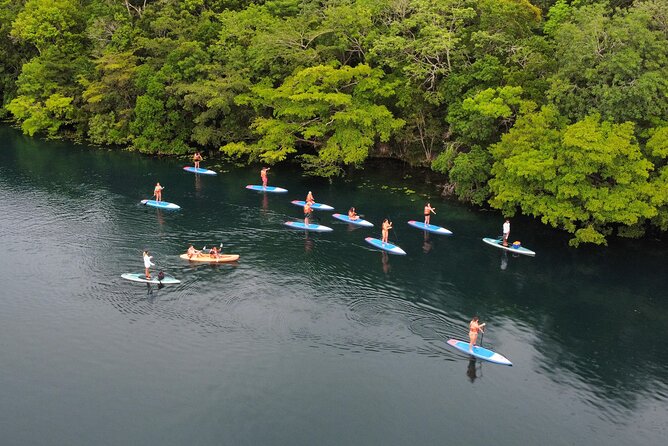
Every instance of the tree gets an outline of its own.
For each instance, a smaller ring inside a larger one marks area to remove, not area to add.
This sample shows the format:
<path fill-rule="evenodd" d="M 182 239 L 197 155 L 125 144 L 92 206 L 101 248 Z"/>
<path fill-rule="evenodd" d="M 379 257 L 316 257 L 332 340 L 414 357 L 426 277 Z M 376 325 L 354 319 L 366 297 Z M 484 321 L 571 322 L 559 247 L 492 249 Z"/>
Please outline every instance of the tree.
<path fill-rule="evenodd" d="M 653 165 L 643 155 L 634 137 L 634 125 L 630 123 L 617 124 L 601 120 L 598 115 L 587 116 L 581 121 L 568 125 L 553 107 L 544 107 L 540 111 L 522 116 L 500 142 L 490 148 L 494 161 L 489 186 L 492 192 L 491 205 L 512 216 L 518 207 L 524 214 L 540 217 L 543 223 L 562 228 L 574 234 L 571 244 L 575 246 L 582 242 L 600 244 L 606 244 L 606 238 L 616 226 L 623 229 L 636 228 L 657 214 L 657 207 L 651 203 L 652 187 L 648 180 Z"/>
<path fill-rule="evenodd" d="M 246 156 L 251 159 L 271 163 L 283 160 L 303 148 L 311 150 L 302 154 L 302 160 L 310 167 L 313 173 L 325 176 L 333 176 L 341 172 L 338 166 L 347 164 L 360 165 L 367 157 L 370 149 L 376 141 L 387 141 L 392 133 L 403 125 L 403 121 L 394 118 L 385 106 L 376 102 L 393 94 L 393 85 L 383 80 L 382 72 L 365 65 L 353 67 L 316 66 L 299 71 L 289 78 L 279 87 L 259 86 L 253 88 L 251 94 L 239 97 L 237 102 L 252 104 L 256 109 L 271 109 L 271 117 L 257 117 L 252 127 L 260 137 L 256 144 L 234 143 L 223 146 L 221 150 L 232 157 Z"/>
<path fill-rule="evenodd" d="M 650 160 L 655 164 L 655 170 L 650 179 L 651 193 L 651 203 L 658 208 L 658 215 L 652 220 L 656 227 L 663 231 L 668 230 L 668 125 L 652 129 L 650 132 L 651 135 L 646 144 L 645 151 Z"/>
<path fill-rule="evenodd" d="M 605 119 L 611 119 L 617 122 L 631 121 L 636 123 L 639 131 L 646 130 L 668 115 L 668 102 L 665 97 L 668 90 L 668 35 L 661 14 L 653 15 L 654 8 L 648 3 L 640 2 L 627 10 L 620 10 L 614 13 L 603 3 L 594 4 L 555 13 L 551 19 L 556 19 L 548 29 L 554 37 L 556 48 L 556 57 L 559 61 L 558 70 L 550 80 L 550 88 L 547 95 L 559 108 L 560 112 L 572 120 L 578 120 L 593 112 L 597 112 Z M 667 0 L 655 0 L 652 4 L 660 3 L 668 8 Z"/>
<path fill-rule="evenodd" d="M 31 135 L 37 132 L 46 131 L 49 136 L 55 137 L 63 125 L 69 125 L 79 121 L 76 105 L 79 89 L 75 79 L 89 68 L 83 53 L 84 38 L 80 35 L 84 28 L 84 13 L 75 0 L 27 0 L 23 9 L 16 17 L 12 24 L 11 36 L 18 40 L 35 47 L 39 54 L 24 64 L 17 80 L 18 96 L 7 105 L 7 109 L 21 122 L 23 130 Z"/>

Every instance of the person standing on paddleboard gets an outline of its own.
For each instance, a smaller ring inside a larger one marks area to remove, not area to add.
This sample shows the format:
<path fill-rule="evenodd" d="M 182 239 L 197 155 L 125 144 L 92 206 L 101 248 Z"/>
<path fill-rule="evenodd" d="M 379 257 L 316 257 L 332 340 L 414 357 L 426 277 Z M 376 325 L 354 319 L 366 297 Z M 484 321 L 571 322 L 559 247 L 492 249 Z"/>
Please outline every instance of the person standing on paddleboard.
<path fill-rule="evenodd" d="M 508 246 L 508 240 L 510 232 L 510 220 L 506 219 L 503 225 L 503 246 Z"/>
<path fill-rule="evenodd" d="M 477 341 L 478 333 L 482 331 L 483 327 L 487 324 L 479 324 L 479 316 L 474 316 L 470 323 L 469 328 L 469 339 L 470 337 L 469 351 L 471 352 L 473 351 L 473 347 Z"/>
<path fill-rule="evenodd" d="M 150 256 L 148 250 L 143 251 L 143 258 L 145 269 L 145 276 L 147 280 L 151 280 L 150 271 L 150 267 L 155 265 L 151 262 L 152 256 Z"/>
<path fill-rule="evenodd" d="M 159 182 L 157 182 L 155 187 L 154 190 L 154 195 L 156 199 L 158 202 L 162 201 L 162 190 L 165 188 L 161 186 Z"/>
<path fill-rule="evenodd" d="M 382 226 L 381 237 L 381 241 L 383 244 L 388 243 L 389 234 L 389 230 L 392 229 L 392 222 L 387 219 L 387 218 L 383 221 Z"/>
<path fill-rule="evenodd" d="M 430 223 L 430 217 L 431 213 L 437 214 L 435 212 L 435 208 L 430 207 L 432 206 L 428 202 L 424 208 L 424 223 L 427 225 L 431 224 Z"/>
<path fill-rule="evenodd" d="M 261 174 L 262 185 L 265 189 L 267 187 L 268 179 L 267 175 L 267 171 L 271 169 L 268 167 L 263 167 L 261 170 L 260 174 Z"/>
<path fill-rule="evenodd" d="M 198 169 L 199 167 L 200 169 L 200 161 L 204 160 L 199 152 L 197 150 L 193 156 L 194 167 Z"/>
<path fill-rule="evenodd" d="M 303 208 L 304 214 L 304 223 L 308 228 L 309 222 L 309 220 L 312 214 L 312 212 L 311 203 L 307 201 L 304 206 Z"/>

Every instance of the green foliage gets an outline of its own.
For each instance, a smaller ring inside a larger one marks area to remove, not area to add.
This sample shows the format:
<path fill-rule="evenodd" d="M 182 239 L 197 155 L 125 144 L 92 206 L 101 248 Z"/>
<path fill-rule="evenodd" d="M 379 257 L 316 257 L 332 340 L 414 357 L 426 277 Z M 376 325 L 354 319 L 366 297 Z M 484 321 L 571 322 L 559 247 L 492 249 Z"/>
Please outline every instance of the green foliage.
<path fill-rule="evenodd" d="M 668 101 L 665 96 L 668 89 L 668 36 L 660 16 L 654 16 L 648 13 L 644 4 L 612 14 L 603 3 L 571 9 L 570 19 L 563 18 L 553 31 L 556 48 L 556 57 L 559 61 L 558 70 L 552 78 L 548 96 L 570 120 L 576 120 L 597 111 L 604 119 L 611 119 L 617 122 L 631 121 L 637 123 L 642 131 L 668 116 Z M 664 7 L 668 8 L 667 0 L 658 0 Z"/>
<path fill-rule="evenodd" d="M 477 205 L 482 205 L 490 195 L 488 183 L 490 177 L 491 163 L 491 157 L 488 152 L 478 146 L 474 146 L 470 152 L 464 153 L 460 153 L 454 160 L 453 165 L 449 173 L 451 181 L 455 184 L 455 193 L 462 201 L 469 201 Z"/>
<path fill-rule="evenodd" d="M 449 173 L 453 166 L 455 158 L 458 156 L 458 151 L 455 145 L 449 145 L 446 149 L 441 152 L 431 163 L 431 167 L 434 171 L 446 174 Z"/>
<path fill-rule="evenodd" d="M 634 227 L 657 215 L 657 208 L 650 202 L 653 194 L 648 178 L 653 166 L 642 154 L 633 134 L 634 128 L 632 123 L 614 124 L 593 115 L 571 125 L 565 125 L 554 108 L 548 107 L 520 118 L 513 129 L 490 149 L 494 158 L 493 177 L 489 183 L 493 195 L 489 204 L 511 215 L 519 208 L 524 213 L 541 218 L 543 223 L 562 228 L 574 234 L 571 244 L 587 243 L 606 244 L 605 237 L 616 226 Z"/>
<path fill-rule="evenodd" d="M 452 108 L 448 118 L 454 131 L 461 135 L 460 140 L 464 141 L 469 144 L 487 144 L 497 141 L 502 131 L 506 131 L 511 127 L 518 113 L 525 113 L 535 109 L 535 103 L 521 99 L 523 91 L 521 87 L 504 86 L 496 88 L 489 88 L 481 91 L 472 97 L 464 99 L 460 106 Z"/>
<path fill-rule="evenodd" d="M 73 40 L 81 39 L 82 23 L 83 16 L 79 1 L 73 0 L 27 0 L 23 9 L 14 20 L 12 28 L 11 35 L 16 38 L 33 44 L 41 54 L 48 47 Z"/>
<path fill-rule="evenodd" d="M 317 167 L 318 172 L 326 172 L 330 176 L 341 171 L 332 167 L 350 164 L 359 165 L 368 157 L 369 151 L 376 141 L 388 141 L 392 133 L 403 126 L 403 121 L 394 118 L 388 108 L 375 102 L 393 94 L 393 84 L 383 80 L 382 72 L 365 65 L 353 67 L 316 66 L 299 71 L 289 78 L 280 86 L 276 88 L 261 86 L 254 87 L 251 94 L 239 97 L 239 102 L 251 104 L 257 108 L 267 108 L 272 110 L 272 117 L 255 119 L 252 128 L 261 137 L 256 144 L 235 144 L 223 146 L 221 150 L 231 156 L 246 155 L 252 159 L 270 163 L 284 160 L 289 154 L 296 153 L 300 147 L 317 151 L 317 160 L 312 156 L 303 157 L 305 166 Z"/>
<path fill-rule="evenodd" d="M 62 126 L 70 122 L 74 115 L 74 108 L 72 104 L 73 97 L 64 97 L 56 92 L 43 102 L 38 102 L 25 96 L 20 96 L 12 101 L 7 107 L 9 111 L 22 121 L 22 128 L 25 133 L 32 136 L 39 132 L 46 132 L 47 136 L 51 137 L 55 137 Z"/>
<path fill-rule="evenodd" d="M 571 7 L 566 0 L 557 0 L 555 4 L 550 7 L 547 17 L 548 18 L 543 27 L 544 32 L 549 35 L 553 35 L 556 30 L 571 17 Z"/>
<path fill-rule="evenodd" d="M 651 203 L 658 208 L 658 213 L 656 217 L 652 219 L 653 224 L 661 230 L 664 231 L 668 230 L 668 125 L 651 130 L 651 135 L 646 145 L 646 152 L 655 165 L 656 169 L 650 179 L 651 193 Z"/>

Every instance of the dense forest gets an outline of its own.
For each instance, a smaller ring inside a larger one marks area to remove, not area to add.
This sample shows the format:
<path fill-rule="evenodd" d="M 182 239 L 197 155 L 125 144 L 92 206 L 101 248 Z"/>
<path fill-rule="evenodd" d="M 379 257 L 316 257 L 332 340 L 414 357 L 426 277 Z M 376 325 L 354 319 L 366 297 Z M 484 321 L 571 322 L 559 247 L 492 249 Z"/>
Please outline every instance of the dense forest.
<path fill-rule="evenodd" d="M 668 229 L 668 0 L 384 0 L 0 0 L 0 87 L 3 102 L 0 117 L 16 122 L 26 134 L 71 138 L 132 149 L 149 154 L 184 154 L 198 149 L 219 150 L 231 158 L 270 164 L 288 159 L 300 162 L 307 173 L 328 177 L 342 175 L 347 167 L 361 167 L 369 156 L 393 157 L 443 173 L 448 180 L 444 192 L 469 202 L 499 209 L 506 215 L 525 214 L 573 234 L 570 244 L 588 243 L 605 244 L 608 236 L 638 237 Z"/>

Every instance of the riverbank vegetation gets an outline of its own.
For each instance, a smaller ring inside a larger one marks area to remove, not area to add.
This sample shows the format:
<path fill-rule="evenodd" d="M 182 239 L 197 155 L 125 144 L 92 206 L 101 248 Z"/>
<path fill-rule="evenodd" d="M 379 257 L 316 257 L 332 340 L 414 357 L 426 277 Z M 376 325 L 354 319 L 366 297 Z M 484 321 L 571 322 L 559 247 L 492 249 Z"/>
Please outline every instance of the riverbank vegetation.
<path fill-rule="evenodd" d="M 288 159 L 300 162 L 308 173 L 329 177 L 341 175 L 345 166 L 361 166 L 369 156 L 394 157 L 444 173 L 448 182 L 444 190 L 477 205 L 489 205 L 512 217 L 517 211 L 574 234 L 571 243 L 604 243 L 610 234 L 632 237 L 668 229 L 668 0 L 365 0 L 0 0 L 0 85 L 4 117 L 16 121 L 26 134 L 74 138 L 102 145 L 126 147 L 149 154 L 185 154 L 195 149 L 220 150 L 228 157 L 269 164 Z"/>

